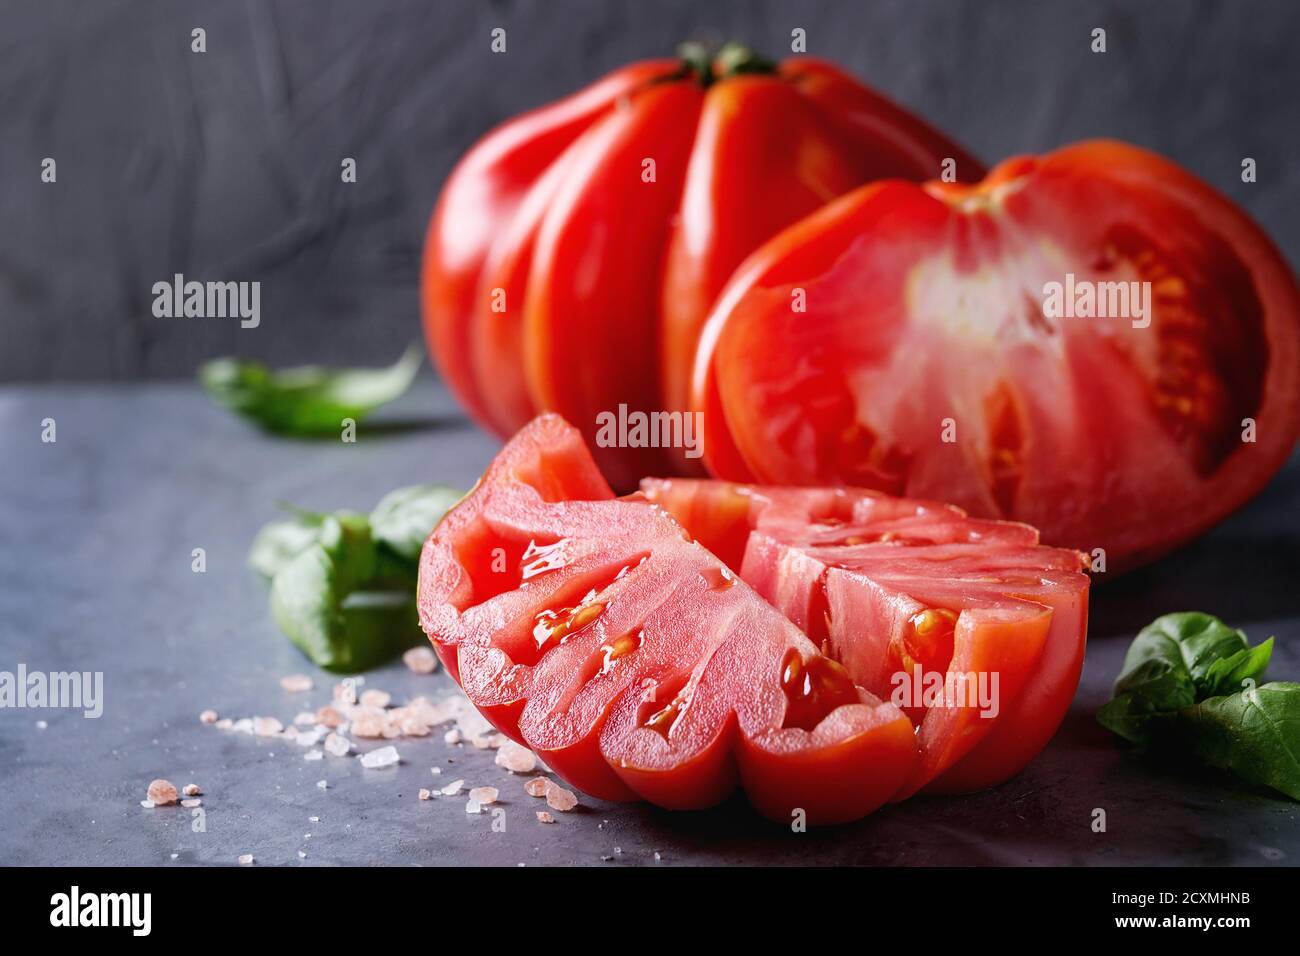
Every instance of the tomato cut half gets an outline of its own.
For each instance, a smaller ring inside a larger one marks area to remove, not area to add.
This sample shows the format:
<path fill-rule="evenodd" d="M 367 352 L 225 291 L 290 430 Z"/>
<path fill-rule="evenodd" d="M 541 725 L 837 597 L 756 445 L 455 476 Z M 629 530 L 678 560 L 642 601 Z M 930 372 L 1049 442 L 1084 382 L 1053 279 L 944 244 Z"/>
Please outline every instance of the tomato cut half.
<path fill-rule="evenodd" d="M 840 198 L 771 240 L 747 259 L 720 296 L 703 334 L 693 381 L 693 406 L 709 415 L 704 457 L 717 477 L 796 485 L 855 485 L 954 503 L 979 516 L 1028 521 L 1053 544 L 1103 553 L 1109 571 L 1149 561 L 1204 531 L 1254 495 L 1285 460 L 1300 431 L 1300 290 L 1289 267 L 1262 231 L 1234 204 L 1173 163 L 1138 148 L 1114 142 L 1092 142 L 1003 163 L 980 184 L 879 182 Z"/>
<path fill-rule="evenodd" d="M 815 823 L 851 820 L 923 787 L 982 786 L 1012 774 L 1044 744 L 1061 718 L 1054 708 L 1072 694 L 1082 648 L 1087 585 L 1073 553 L 1037 547 L 1032 528 L 966 518 L 958 509 L 857 490 L 755 488 L 692 480 L 648 481 L 638 494 L 615 499 L 577 431 L 555 416 L 545 414 L 512 438 L 472 492 L 435 528 L 422 553 L 419 590 L 420 623 L 469 698 L 503 733 L 532 748 L 570 784 L 604 799 L 642 798 L 673 810 L 710 806 L 740 786 L 760 813 L 786 822 L 799 812 Z M 998 714 L 988 714 L 955 700 L 891 702 L 890 670 L 901 668 L 998 673 Z M 705 545 L 729 555 L 729 565 Z"/>

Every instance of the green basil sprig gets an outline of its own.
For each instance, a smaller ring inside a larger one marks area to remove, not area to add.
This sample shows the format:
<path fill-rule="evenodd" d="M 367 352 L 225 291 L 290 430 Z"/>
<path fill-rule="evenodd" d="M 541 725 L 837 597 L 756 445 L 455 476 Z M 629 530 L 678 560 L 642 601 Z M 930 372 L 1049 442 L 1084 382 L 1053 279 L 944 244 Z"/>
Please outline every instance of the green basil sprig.
<path fill-rule="evenodd" d="M 1247 781 L 1268 786 L 1300 801 L 1300 684 L 1291 682 L 1258 683 L 1271 659 L 1273 638 L 1251 647 L 1244 633 L 1205 613 L 1185 612 L 1162 616 L 1142 630 L 1129 648 L 1111 700 L 1098 711 L 1098 721 L 1114 733 L 1137 744 L 1182 750 L 1215 767 L 1233 771 Z"/>
<path fill-rule="evenodd" d="M 316 663 L 329 670 L 352 672 L 368 669 L 423 641 L 414 606 L 419 554 L 424 540 L 442 515 L 462 496 L 460 492 L 441 485 L 429 484 L 402 488 L 385 497 L 369 516 L 347 511 L 320 513 L 297 510 L 289 517 L 269 523 L 257 534 L 249 553 L 249 565 L 271 582 L 270 602 L 273 617 L 284 634 Z"/>
<path fill-rule="evenodd" d="M 316 435 L 340 432 L 344 418 L 359 421 L 371 412 L 401 396 L 412 384 L 422 364 L 422 351 L 414 344 L 391 366 L 379 369 L 336 369 L 319 366 L 305 366 L 275 371 L 259 363 L 228 358 L 213 359 L 199 368 L 199 379 L 215 401 L 273 432 L 298 435 Z"/>

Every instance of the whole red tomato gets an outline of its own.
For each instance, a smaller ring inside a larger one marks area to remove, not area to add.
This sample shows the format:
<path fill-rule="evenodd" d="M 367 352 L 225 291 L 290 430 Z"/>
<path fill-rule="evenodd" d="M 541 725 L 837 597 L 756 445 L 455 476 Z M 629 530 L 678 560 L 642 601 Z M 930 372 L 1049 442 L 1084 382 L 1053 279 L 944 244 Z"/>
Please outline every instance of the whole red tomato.
<path fill-rule="evenodd" d="M 633 63 L 568 98 L 520 116 L 491 132 L 464 157 L 446 184 L 430 226 L 422 271 L 425 332 L 444 379 L 474 417 L 504 437 L 544 410 L 556 410 L 578 426 L 593 446 L 600 414 L 685 410 L 699 330 L 717 293 L 744 257 L 776 232 L 862 183 L 888 177 L 917 181 L 941 176 L 945 162 L 959 181 L 977 180 L 984 171 L 962 148 L 830 64 L 802 57 L 773 65 L 733 45 L 711 60 L 693 50 L 688 58 Z M 681 449 L 595 447 L 602 468 L 615 487 L 630 488 L 644 475 L 701 470 Z"/>
<path fill-rule="evenodd" d="M 979 185 L 876 183 L 837 199 L 763 245 L 737 270 L 700 339 L 693 398 L 706 417 L 705 461 L 717 477 L 794 485 L 856 485 L 953 503 L 981 517 L 1015 519 L 1039 527 L 1047 543 L 1104 555 L 1110 572 L 1148 561 L 1199 534 L 1256 494 L 1285 461 L 1300 432 L 1300 290 L 1285 259 L 1246 213 L 1193 175 L 1153 153 L 1121 143 L 1095 140 L 1044 155 L 1006 160 Z M 795 289 L 805 310 L 790 308 Z"/>

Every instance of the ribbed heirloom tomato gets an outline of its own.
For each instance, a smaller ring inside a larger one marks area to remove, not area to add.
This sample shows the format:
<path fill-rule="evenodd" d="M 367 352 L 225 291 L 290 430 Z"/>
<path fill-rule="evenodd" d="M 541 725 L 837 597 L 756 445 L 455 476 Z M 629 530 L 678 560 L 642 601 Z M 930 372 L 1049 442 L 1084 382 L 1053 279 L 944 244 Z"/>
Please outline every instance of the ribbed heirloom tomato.
<path fill-rule="evenodd" d="M 766 243 L 736 271 L 703 332 L 693 378 L 693 407 L 706 413 L 705 459 L 718 477 L 798 485 L 848 484 L 952 502 L 977 515 L 1028 521 L 1052 544 L 1104 552 L 1111 571 L 1153 559 L 1207 529 L 1253 496 L 1282 465 L 1300 432 L 1300 294 L 1292 271 L 1262 231 L 1234 204 L 1176 165 L 1134 146 L 1098 141 L 1004 162 L 979 185 L 886 183 L 871 184 L 833 202 Z M 790 308 L 797 293 L 805 311 Z"/>
<path fill-rule="evenodd" d="M 490 133 L 462 159 L 445 186 L 428 232 L 422 280 L 425 331 L 443 378 L 475 419 L 507 437 L 542 410 L 557 410 L 593 439 L 597 416 L 626 405 L 632 412 L 685 411 L 698 333 L 716 294 L 745 255 L 778 231 L 854 187 L 885 176 L 916 180 L 938 177 L 945 159 L 959 180 L 977 180 L 984 171 L 963 149 L 828 63 L 805 57 L 771 65 L 739 47 L 728 47 L 712 62 L 707 56 L 633 63 L 566 99 L 516 118 Z M 607 476 L 617 487 L 630 488 L 644 475 L 691 467 L 680 451 L 625 447 L 594 449 Z"/>
<path fill-rule="evenodd" d="M 949 791 L 988 786 L 1018 772 L 1053 734 L 1077 685 L 1084 647 L 1088 583 L 1077 553 L 1041 547 L 1029 526 L 968 518 L 956 508 L 860 490 L 764 488 L 696 480 L 648 481 L 640 493 L 615 499 L 576 430 L 551 414 L 536 419 L 507 445 L 472 492 L 443 519 L 423 547 L 418 598 L 421 624 L 465 694 L 502 732 L 533 749 L 571 785 L 608 800 L 640 797 L 672 809 L 700 808 L 717 803 L 739 785 L 761 813 L 787 822 L 800 810 L 813 822 L 848 821 L 919 790 Z"/>

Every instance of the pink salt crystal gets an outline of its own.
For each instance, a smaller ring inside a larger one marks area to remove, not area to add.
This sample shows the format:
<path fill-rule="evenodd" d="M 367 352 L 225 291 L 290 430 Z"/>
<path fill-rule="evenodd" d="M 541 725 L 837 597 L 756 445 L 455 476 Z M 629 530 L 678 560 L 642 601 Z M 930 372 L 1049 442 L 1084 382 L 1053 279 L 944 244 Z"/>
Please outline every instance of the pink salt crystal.
<path fill-rule="evenodd" d="M 326 738 L 324 744 L 324 750 L 334 756 L 345 756 L 350 752 L 352 745 L 348 739 L 336 733 L 330 733 Z"/>
<path fill-rule="evenodd" d="M 391 739 L 400 738 L 402 735 L 400 724 L 392 721 L 385 721 L 383 728 L 382 735 L 385 739 Z"/>
<path fill-rule="evenodd" d="M 186 796 L 198 796 L 202 795 L 202 791 L 198 784 L 190 783 L 183 788 L 182 793 Z"/>
<path fill-rule="evenodd" d="M 430 730 L 429 726 L 419 719 L 415 717 L 407 717 L 401 721 L 400 728 L 403 734 L 407 736 L 426 736 L 430 734 Z"/>
<path fill-rule="evenodd" d="M 546 795 L 551 785 L 551 781 L 547 778 L 539 776 L 530 779 L 525 786 L 525 790 L 528 795 L 536 797 L 542 797 Z"/>
<path fill-rule="evenodd" d="M 314 713 L 309 711 L 299 712 L 294 718 L 293 724 L 299 726 L 313 726 L 318 722 Z"/>
<path fill-rule="evenodd" d="M 192 798 L 188 799 L 181 800 L 181 807 L 192 809 L 201 806 L 202 802 L 200 798 Z"/>
<path fill-rule="evenodd" d="M 429 801 L 432 797 L 432 791 L 426 788 L 420 788 L 418 792 L 418 799 L 422 801 Z"/>
<path fill-rule="evenodd" d="M 552 824 L 556 822 L 553 815 L 546 811 L 537 811 L 536 814 L 538 821 L 544 824 Z"/>
<path fill-rule="evenodd" d="M 303 674 L 293 674 L 281 677 L 280 684 L 284 690 L 290 692 L 303 692 L 311 690 L 314 685 L 311 677 Z"/>
<path fill-rule="evenodd" d="M 449 745 L 453 745 L 458 744 L 461 740 L 461 732 L 457 729 L 453 728 L 444 734 L 444 742 Z"/>
<path fill-rule="evenodd" d="M 251 854 L 243 854 L 238 857 L 239 864 L 245 866 L 254 864 L 254 856 Z"/>
<path fill-rule="evenodd" d="M 498 749 L 511 741 L 503 734 L 497 733 L 489 736 L 487 742 L 490 749 Z"/>
<path fill-rule="evenodd" d="M 208 724 L 212 724 L 216 723 L 218 719 L 218 715 L 216 711 L 211 709 L 205 709 L 199 716 L 201 723 Z"/>
<path fill-rule="evenodd" d="M 315 715 L 315 722 L 331 729 L 337 728 L 343 721 L 341 714 L 333 707 L 329 705 L 325 705 L 318 709 Z"/>
<path fill-rule="evenodd" d="M 546 799 L 548 806 L 555 810 L 566 813 L 576 807 L 578 802 L 575 793 L 557 785 L 553 784 L 546 790 Z"/>
<path fill-rule="evenodd" d="M 252 722 L 252 729 L 253 733 L 259 736 L 273 736 L 282 732 L 284 728 L 282 722 L 273 717 L 255 717 Z"/>
<path fill-rule="evenodd" d="M 233 728 L 234 721 L 229 718 L 221 718 L 215 722 L 216 728 L 222 730 L 229 730 Z"/>
<path fill-rule="evenodd" d="M 402 658 L 407 667 L 413 672 L 419 674 L 431 674 L 438 668 L 438 660 L 432 648 L 426 645 L 413 648 L 405 652 Z"/>
<path fill-rule="evenodd" d="M 470 740 L 473 747 L 480 750 L 488 749 L 489 745 L 489 738 L 484 736 L 475 736 Z"/>
<path fill-rule="evenodd" d="M 383 718 L 367 714 L 362 714 L 352 721 L 351 728 L 353 735 L 362 738 L 380 738 L 384 736 L 386 722 Z"/>
<path fill-rule="evenodd" d="M 482 805 L 494 804 L 498 797 L 499 793 L 498 788 L 488 786 L 472 788 L 469 792 L 469 798 L 477 802 Z"/>
<path fill-rule="evenodd" d="M 176 803 L 179 797 L 177 789 L 170 781 L 163 779 L 155 779 L 147 786 L 147 799 L 157 806 L 168 805 Z"/>
<path fill-rule="evenodd" d="M 495 764 L 513 773 L 528 773 L 534 770 L 536 766 L 536 758 L 532 751 L 512 741 L 507 740 L 499 749 L 494 759 Z"/>
<path fill-rule="evenodd" d="M 391 700 L 391 695 L 381 690 L 375 689 L 371 689 L 363 692 L 360 698 L 361 705 L 365 707 L 372 707 L 380 709 L 387 707 Z"/>

